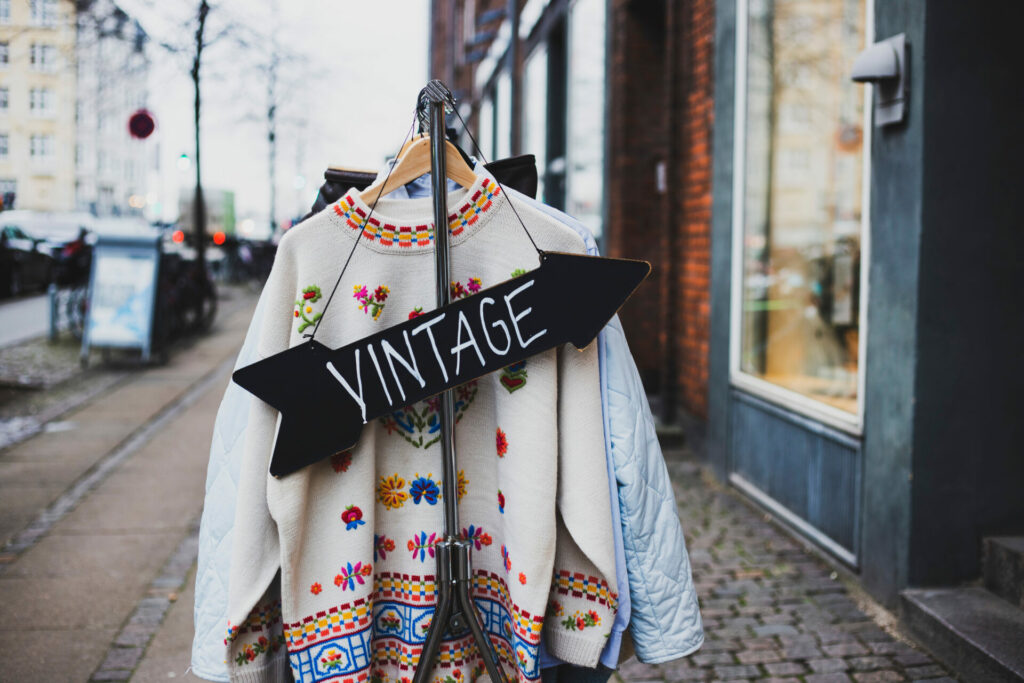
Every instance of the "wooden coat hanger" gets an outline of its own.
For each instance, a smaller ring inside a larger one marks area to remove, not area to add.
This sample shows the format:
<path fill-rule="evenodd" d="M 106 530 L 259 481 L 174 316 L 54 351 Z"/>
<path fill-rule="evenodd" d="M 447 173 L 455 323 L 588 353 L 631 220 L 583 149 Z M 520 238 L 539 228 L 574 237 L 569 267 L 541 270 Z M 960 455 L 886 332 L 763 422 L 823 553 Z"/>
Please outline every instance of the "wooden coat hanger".
<path fill-rule="evenodd" d="M 414 139 L 405 145 L 385 182 L 374 183 L 360 194 L 362 201 L 372 207 L 378 196 L 383 196 L 403 185 L 431 171 L 431 153 L 429 136 L 423 136 Z M 469 188 L 478 180 L 477 174 L 472 170 L 454 145 L 446 139 L 445 143 L 446 171 L 447 176 L 463 187 Z"/>

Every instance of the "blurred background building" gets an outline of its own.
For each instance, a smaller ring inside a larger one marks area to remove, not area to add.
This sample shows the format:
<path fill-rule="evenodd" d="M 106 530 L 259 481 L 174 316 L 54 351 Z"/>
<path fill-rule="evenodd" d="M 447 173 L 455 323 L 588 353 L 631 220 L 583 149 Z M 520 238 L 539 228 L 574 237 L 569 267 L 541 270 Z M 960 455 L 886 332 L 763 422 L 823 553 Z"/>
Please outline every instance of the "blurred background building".
<path fill-rule="evenodd" d="M 74 63 L 76 7 L 72 1 L 46 0 L 1 0 L 0 5 L 0 195 L 14 193 L 18 208 L 45 210 L 71 210 L 74 206 L 74 167 L 76 78 L 74 69 L 68 66 Z"/>
<path fill-rule="evenodd" d="M 79 0 L 75 57 L 77 76 L 75 171 L 75 207 L 100 216 L 142 214 L 147 186 L 147 154 L 152 143 L 134 139 L 128 135 L 127 125 L 132 114 L 147 105 L 149 58 L 147 54 L 148 37 L 139 22 L 110 0 Z"/>

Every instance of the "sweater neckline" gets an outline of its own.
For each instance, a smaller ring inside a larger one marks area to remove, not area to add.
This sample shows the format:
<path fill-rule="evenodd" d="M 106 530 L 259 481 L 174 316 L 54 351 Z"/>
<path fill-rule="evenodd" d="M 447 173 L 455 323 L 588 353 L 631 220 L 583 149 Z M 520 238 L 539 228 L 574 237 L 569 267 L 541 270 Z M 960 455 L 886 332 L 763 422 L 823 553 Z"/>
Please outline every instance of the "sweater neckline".
<path fill-rule="evenodd" d="M 343 233 L 354 237 L 361 235 L 369 248 L 390 253 L 402 253 L 432 250 L 434 241 L 434 227 L 432 211 L 432 198 L 396 199 L 381 198 L 373 211 L 360 197 L 360 191 L 352 188 L 333 204 L 328 212 L 330 219 L 344 229 Z M 450 246 L 455 246 L 479 231 L 504 201 L 504 194 L 494 179 L 489 174 L 478 174 L 477 179 L 468 189 L 448 193 Z"/>

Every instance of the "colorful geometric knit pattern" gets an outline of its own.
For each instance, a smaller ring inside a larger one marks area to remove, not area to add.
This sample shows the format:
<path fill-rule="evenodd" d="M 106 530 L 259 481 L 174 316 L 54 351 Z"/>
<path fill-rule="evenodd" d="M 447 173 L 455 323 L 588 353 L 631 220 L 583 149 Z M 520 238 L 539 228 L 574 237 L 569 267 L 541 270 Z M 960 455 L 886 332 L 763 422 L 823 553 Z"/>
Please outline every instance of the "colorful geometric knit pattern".
<path fill-rule="evenodd" d="M 596 577 L 588 576 L 581 573 L 562 570 L 555 570 L 553 578 L 552 589 L 563 595 L 570 595 L 576 598 L 585 598 L 589 601 L 595 601 L 613 611 L 617 610 L 617 593 L 610 590 L 608 583 Z"/>
<path fill-rule="evenodd" d="M 369 600 L 361 599 L 284 626 L 293 675 L 296 681 L 321 683 L 326 681 L 356 683 L 368 679 L 370 666 L 392 665 L 411 674 L 418 662 L 432 619 L 436 602 L 435 576 L 417 576 L 395 573 L 382 573 L 375 577 L 374 591 Z M 471 591 L 483 623 L 499 657 L 508 671 L 516 671 L 520 681 L 536 681 L 540 678 L 539 651 L 543 616 L 534 617 L 511 603 L 506 582 L 496 574 L 478 569 L 473 579 Z M 476 664 L 480 658 L 468 629 L 459 633 L 447 633 L 439 652 L 438 663 L 443 670 Z"/>
<path fill-rule="evenodd" d="M 225 640 L 225 644 L 234 640 L 240 635 L 247 633 L 261 633 L 282 620 L 282 603 L 280 598 L 257 604 L 250 613 L 249 617 L 241 625 L 233 625 L 229 623 Z"/>
<path fill-rule="evenodd" d="M 370 215 L 368 222 L 366 212 L 360 207 L 356 206 L 349 195 L 345 195 L 333 205 L 333 210 L 352 230 L 361 230 L 363 238 L 378 242 L 384 246 L 410 247 L 415 246 L 429 246 L 433 241 L 433 224 L 411 225 L 395 225 L 381 222 Z M 458 212 L 449 215 L 449 231 L 452 236 L 457 236 L 463 232 L 467 226 L 473 225 L 481 215 L 492 207 L 494 198 L 500 194 L 500 188 L 493 180 L 485 179 L 482 187 L 473 193 L 472 197 L 459 208 Z"/>

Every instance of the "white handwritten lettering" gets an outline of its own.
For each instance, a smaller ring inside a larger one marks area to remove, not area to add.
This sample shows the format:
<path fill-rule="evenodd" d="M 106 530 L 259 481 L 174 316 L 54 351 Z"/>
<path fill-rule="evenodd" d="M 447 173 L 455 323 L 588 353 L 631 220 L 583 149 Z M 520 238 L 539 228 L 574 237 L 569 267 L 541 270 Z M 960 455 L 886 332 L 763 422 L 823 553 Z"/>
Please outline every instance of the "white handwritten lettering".
<path fill-rule="evenodd" d="M 403 333 L 409 356 L 409 361 L 402 357 L 385 338 L 381 340 L 382 349 L 387 360 L 393 376 L 404 403 L 406 397 L 404 389 L 396 371 L 393 359 L 398 361 L 418 382 L 421 388 L 425 387 L 425 382 L 418 369 L 418 365 L 412 348 L 410 339 L 407 331 L 403 331 Z"/>
<path fill-rule="evenodd" d="M 436 359 L 441 370 L 444 381 L 448 383 L 448 375 L 445 365 L 437 347 L 431 327 L 445 318 L 445 314 L 441 313 L 440 315 L 421 324 L 411 331 L 413 336 L 426 329 L 431 346 Z"/>
<path fill-rule="evenodd" d="M 329 371 L 355 401 L 359 405 L 363 423 L 365 424 L 367 420 L 366 415 L 366 405 L 363 399 L 363 387 L 361 379 L 360 358 L 360 351 L 356 349 L 355 354 L 356 380 L 357 378 L 358 393 L 353 390 L 350 385 L 340 373 L 336 369 L 332 362 L 328 361 L 325 365 Z"/>
<path fill-rule="evenodd" d="M 493 342 L 488 331 L 488 326 L 485 317 L 484 308 L 486 304 L 494 304 L 495 302 L 491 297 L 484 297 L 480 303 L 480 318 L 486 342 L 492 351 L 499 355 L 506 355 L 510 349 L 511 343 L 511 335 L 506 324 L 501 319 L 491 323 L 491 327 L 500 328 L 506 337 L 506 344 L 504 349 L 499 349 Z"/>
<path fill-rule="evenodd" d="M 456 336 L 456 345 L 451 350 L 451 354 L 456 356 L 456 368 L 455 373 L 457 377 L 460 373 L 461 359 L 461 352 L 465 349 L 472 347 L 476 354 L 482 367 L 486 365 L 485 361 L 478 344 L 463 311 L 459 311 L 458 325 Z M 463 329 L 464 327 L 469 338 L 466 342 L 461 342 Z"/>
<path fill-rule="evenodd" d="M 506 303 L 518 341 L 524 349 L 535 340 L 547 333 L 546 328 L 538 332 L 524 342 L 519 325 L 519 320 L 525 317 L 532 311 L 532 307 L 529 307 L 517 314 L 513 310 L 511 301 L 516 296 L 533 285 L 535 280 L 531 279 L 508 294 L 503 297 Z"/>

